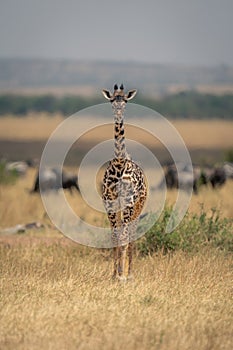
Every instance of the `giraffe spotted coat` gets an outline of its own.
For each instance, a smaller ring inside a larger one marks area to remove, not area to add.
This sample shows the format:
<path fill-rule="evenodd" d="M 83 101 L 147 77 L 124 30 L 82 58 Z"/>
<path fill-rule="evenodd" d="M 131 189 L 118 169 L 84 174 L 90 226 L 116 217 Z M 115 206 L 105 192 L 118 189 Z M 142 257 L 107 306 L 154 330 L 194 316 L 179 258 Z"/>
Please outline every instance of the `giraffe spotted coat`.
<path fill-rule="evenodd" d="M 111 103 L 113 111 L 115 124 L 114 133 L 115 144 L 114 145 L 114 157 L 109 163 L 104 175 L 103 182 L 102 198 L 112 230 L 112 242 L 114 249 L 114 267 L 113 278 L 126 279 L 126 255 L 128 255 L 128 278 L 132 276 L 132 265 L 133 243 L 136 238 L 136 231 L 139 217 L 141 213 L 145 203 L 147 195 L 147 188 L 144 174 L 142 170 L 129 156 L 126 150 L 124 124 L 124 112 L 127 101 L 133 98 L 136 94 L 136 90 L 130 90 L 126 95 L 122 84 L 119 90 L 115 84 L 113 94 L 107 90 L 103 90 L 103 94 Z"/>

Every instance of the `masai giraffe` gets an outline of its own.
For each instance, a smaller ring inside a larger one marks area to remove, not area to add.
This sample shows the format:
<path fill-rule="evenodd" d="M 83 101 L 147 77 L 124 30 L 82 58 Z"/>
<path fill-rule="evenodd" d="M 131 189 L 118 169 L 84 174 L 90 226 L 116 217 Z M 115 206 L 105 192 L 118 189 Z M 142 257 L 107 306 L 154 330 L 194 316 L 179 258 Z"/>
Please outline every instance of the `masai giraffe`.
<path fill-rule="evenodd" d="M 112 241 L 114 248 L 114 267 L 113 278 L 126 279 L 126 256 L 128 252 L 128 278 L 132 277 L 132 265 L 133 243 L 135 239 L 135 234 L 139 217 L 144 205 L 147 195 L 147 189 L 144 175 L 142 170 L 136 163 L 132 161 L 126 150 L 124 132 L 124 112 L 127 101 L 132 99 L 136 94 L 137 90 L 130 90 L 126 95 L 122 84 L 119 89 L 115 84 L 113 94 L 107 90 L 102 90 L 103 94 L 111 103 L 113 110 L 115 125 L 115 139 L 114 158 L 110 161 L 105 173 L 103 181 L 103 189 L 102 196 L 104 204 L 112 230 Z"/>

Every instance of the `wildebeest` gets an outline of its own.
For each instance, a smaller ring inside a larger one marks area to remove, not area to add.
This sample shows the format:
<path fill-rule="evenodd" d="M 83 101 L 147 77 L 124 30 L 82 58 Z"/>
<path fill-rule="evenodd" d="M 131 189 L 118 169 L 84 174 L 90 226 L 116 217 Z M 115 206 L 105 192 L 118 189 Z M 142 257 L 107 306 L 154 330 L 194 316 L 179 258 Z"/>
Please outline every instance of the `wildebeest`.
<path fill-rule="evenodd" d="M 175 189 L 179 188 L 183 190 L 188 190 L 186 189 L 192 188 L 196 195 L 198 191 L 198 187 L 203 184 L 207 184 L 207 179 L 204 172 L 202 171 L 200 167 L 194 166 L 193 167 L 193 171 L 191 167 L 186 165 L 182 163 L 177 163 L 179 164 L 171 164 L 166 167 L 165 174 L 165 179 L 167 187 L 167 188 L 172 189 L 176 188 Z"/>
<path fill-rule="evenodd" d="M 223 166 L 215 168 L 211 171 L 209 176 L 209 180 L 213 188 L 220 187 L 228 180 L 226 179 L 233 179 L 233 164 L 229 162 L 225 162 Z"/>
<path fill-rule="evenodd" d="M 213 188 L 219 187 L 223 185 L 226 182 L 227 178 L 226 172 L 224 168 L 223 167 L 219 167 L 215 169 L 214 169 L 210 175 L 209 178 L 209 180 Z"/>
<path fill-rule="evenodd" d="M 70 174 L 63 171 L 62 170 L 62 174 L 58 169 L 54 168 L 44 168 L 46 169 L 42 169 L 37 173 L 32 191 L 30 192 L 39 192 L 39 191 L 43 192 L 53 190 L 58 190 L 61 188 L 65 189 L 69 189 L 70 193 L 72 193 L 72 190 L 75 189 L 79 191 L 78 181 L 78 177 L 75 175 Z"/>
<path fill-rule="evenodd" d="M 188 168 L 185 164 L 181 163 L 176 164 L 170 164 L 166 166 L 165 171 L 165 183 L 163 180 L 159 186 L 161 188 L 166 184 L 168 189 L 177 189 L 179 188 L 184 190 L 189 188 L 193 185 L 193 190 L 196 195 L 198 191 L 198 188 L 202 185 L 207 185 L 210 183 L 213 189 L 220 187 L 229 179 L 233 179 L 233 163 L 225 162 L 223 166 L 213 168 L 210 167 L 202 168 L 193 164 L 193 176 L 192 174 L 192 170 Z"/>

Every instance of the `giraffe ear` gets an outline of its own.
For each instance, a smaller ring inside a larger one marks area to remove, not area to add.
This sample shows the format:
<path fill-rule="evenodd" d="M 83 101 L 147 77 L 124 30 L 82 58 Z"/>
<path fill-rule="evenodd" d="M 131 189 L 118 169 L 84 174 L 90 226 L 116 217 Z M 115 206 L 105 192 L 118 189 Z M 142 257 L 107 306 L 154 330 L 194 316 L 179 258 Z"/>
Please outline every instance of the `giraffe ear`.
<path fill-rule="evenodd" d="M 103 89 L 102 92 L 105 98 L 109 100 L 112 98 L 112 95 L 109 90 L 107 90 Z"/>
<path fill-rule="evenodd" d="M 135 89 L 131 90 L 129 90 L 127 94 L 126 93 L 125 97 L 127 101 L 133 99 L 137 92 L 137 90 Z"/>

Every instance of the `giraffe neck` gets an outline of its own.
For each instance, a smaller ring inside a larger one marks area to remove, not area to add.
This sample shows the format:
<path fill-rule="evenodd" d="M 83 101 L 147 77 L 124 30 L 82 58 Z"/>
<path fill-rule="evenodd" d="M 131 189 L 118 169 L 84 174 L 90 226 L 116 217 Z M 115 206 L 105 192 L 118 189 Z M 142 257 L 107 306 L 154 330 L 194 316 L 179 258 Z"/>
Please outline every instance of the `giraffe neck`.
<path fill-rule="evenodd" d="M 114 154 L 115 158 L 119 159 L 123 159 L 127 158 L 127 154 L 126 150 L 125 139 L 124 125 L 123 116 L 120 117 L 122 118 L 115 118 L 115 132 L 114 136 L 115 140 Z"/>

